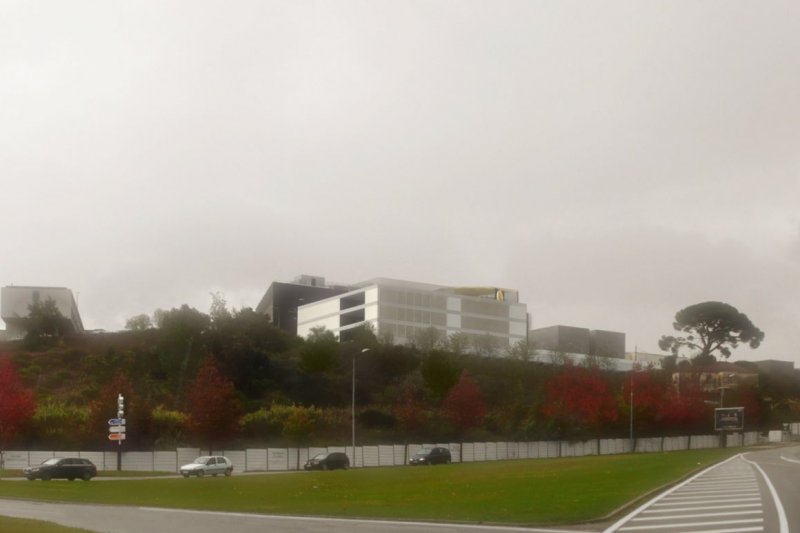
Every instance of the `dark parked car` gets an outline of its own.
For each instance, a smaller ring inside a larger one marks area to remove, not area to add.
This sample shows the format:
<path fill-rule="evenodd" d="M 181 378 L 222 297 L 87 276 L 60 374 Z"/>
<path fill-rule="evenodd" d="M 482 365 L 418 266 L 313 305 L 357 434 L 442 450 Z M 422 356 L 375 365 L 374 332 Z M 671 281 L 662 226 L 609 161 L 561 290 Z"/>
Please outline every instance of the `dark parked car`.
<path fill-rule="evenodd" d="M 350 465 L 348 456 L 344 453 L 340 452 L 331 452 L 329 453 L 321 453 L 308 460 L 304 466 L 304 470 L 330 470 L 339 468 L 342 469 L 347 469 Z"/>
<path fill-rule="evenodd" d="M 440 447 L 436 447 L 434 448 L 424 448 L 410 458 L 409 463 L 411 465 L 422 465 L 445 464 L 451 463 L 451 454 L 448 449 Z"/>
<path fill-rule="evenodd" d="M 65 479 L 72 481 L 79 478 L 85 481 L 89 481 L 93 477 L 97 476 L 97 470 L 95 465 L 87 459 L 81 458 L 51 458 L 36 466 L 31 466 L 23 469 L 23 474 L 27 479 L 32 481 L 38 478 L 44 481 L 48 481 L 51 479 Z"/>

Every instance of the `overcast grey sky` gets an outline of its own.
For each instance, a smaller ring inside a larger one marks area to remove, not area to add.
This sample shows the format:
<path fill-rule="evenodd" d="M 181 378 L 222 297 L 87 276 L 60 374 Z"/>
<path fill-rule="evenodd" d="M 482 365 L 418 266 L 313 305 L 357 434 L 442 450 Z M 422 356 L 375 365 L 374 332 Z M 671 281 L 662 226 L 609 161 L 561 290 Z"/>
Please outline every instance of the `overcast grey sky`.
<path fill-rule="evenodd" d="M 212 291 L 223 291 L 230 305 L 255 307 L 271 280 L 288 281 L 301 272 L 347 283 L 381 276 L 450 285 L 495 285 L 518 289 L 537 327 L 562 324 L 626 332 L 629 350 L 654 351 L 680 308 L 709 299 L 734 304 L 767 334 L 761 349 L 739 349 L 732 359 L 800 359 L 800 2 L 702 1 L 641 2 L 449 0 L 277 1 L 0 1 L 0 193 L 3 223 L 0 285 L 64 285 L 76 292 L 86 328 L 121 329 L 128 317 L 186 303 L 207 312 Z"/>

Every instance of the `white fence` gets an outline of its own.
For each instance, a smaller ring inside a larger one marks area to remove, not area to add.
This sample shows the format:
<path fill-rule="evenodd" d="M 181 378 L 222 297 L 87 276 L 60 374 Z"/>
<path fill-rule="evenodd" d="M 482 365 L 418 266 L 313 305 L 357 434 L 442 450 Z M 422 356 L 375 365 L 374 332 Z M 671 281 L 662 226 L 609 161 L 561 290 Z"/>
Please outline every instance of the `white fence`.
<path fill-rule="evenodd" d="M 448 448 L 451 452 L 453 462 L 472 462 L 502 460 L 591 456 L 631 453 L 630 439 L 593 439 L 585 441 L 483 442 L 473 443 L 439 443 L 367 446 L 347 447 L 275 448 L 215 451 L 214 453 L 227 456 L 233 463 L 235 472 L 288 471 L 301 469 L 308 459 L 319 453 L 336 451 L 347 453 L 353 467 L 403 466 L 420 448 L 437 446 Z M 174 451 L 156 451 L 152 452 L 126 451 L 121 454 L 121 470 L 176 472 L 180 466 L 207 452 L 196 448 L 179 448 Z M 58 451 L 6 451 L 4 455 L 5 469 L 19 469 L 40 463 L 48 458 L 69 456 L 89 458 L 100 470 L 117 470 L 117 451 L 98 452 Z M 693 449 L 716 448 L 720 446 L 720 435 L 643 438 L 635 440 L 635 453 L 655 453 Z M 769 440 L 756 432 L 726 434 L 727 447 L 751 446 Z"/>

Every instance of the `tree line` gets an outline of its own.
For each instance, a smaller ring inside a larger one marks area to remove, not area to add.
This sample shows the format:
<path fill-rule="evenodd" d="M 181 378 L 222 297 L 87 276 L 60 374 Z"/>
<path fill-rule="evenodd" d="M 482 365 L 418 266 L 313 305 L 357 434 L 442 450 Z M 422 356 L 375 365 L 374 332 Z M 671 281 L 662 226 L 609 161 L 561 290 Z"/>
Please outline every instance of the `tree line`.
<path fill-rule="evenodd" d="M 41 336 L 35 342 L 7 343 L 0 361 L 0 448 L 15 445 L 31 448 L 66 447 L 96 449 L 107 443 L 107 420 L 114 417 L 117 393 L 126 396 L 127 446 L 144 449 L 194 445 L 216 449 L 236 446 L 348 444 L 354 359 L 358 441 L 371 444 L 421 441 L 584 438 L 627 436 L 631 410 L 639 436 L 711 432 L 716 393 L 706 393 L 700 380 L 705 359 L 682 364 L 680 391 L 672 384 L 676 368 L 641 368 L 634 372 L 613 372 L 592 357 L 580 365 L 560 353 L 558 366 L 531 361 L 529 346 L 515 346 L 503 357 L 487 357 L 465 352 L 444 340 L 400 346 L 379 339 L 368 327 L 356 330 L 349 341 L 340 343 L 330 331 L 316 329 L 304 340 L 272 326 L 269 318 L 248 308 L 229 311 L 221 295 L 214 295 L 209 314 L 184 306 L 129 320 L 129 331 L 99 335 Z M 760 388 L 741 387 L 727 391 L 726 405 L 744 405 L 749 429 L 763 429 L 798 416 L 798 380 L 763 377 Z"/>

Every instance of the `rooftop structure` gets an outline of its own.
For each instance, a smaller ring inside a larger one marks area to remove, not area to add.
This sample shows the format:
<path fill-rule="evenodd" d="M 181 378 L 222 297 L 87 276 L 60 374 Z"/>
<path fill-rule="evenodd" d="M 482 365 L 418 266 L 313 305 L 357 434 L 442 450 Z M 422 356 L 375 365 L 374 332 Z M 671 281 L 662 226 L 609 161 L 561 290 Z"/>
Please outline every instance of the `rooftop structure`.
<path fill-rule="evenodd" d="M 0 291 L 0 316 L 6 324 L 5 340 L 16 340 L 24 338 L 27 333 L 26 320 L 28 316 L 30 306 L 52 300 L 63 317 L 62 329 L 66 333 L 82 333 L 84 329 L 76 302 L 70 289 L 61 287 L 11 286 L 5 286 Z"/>

